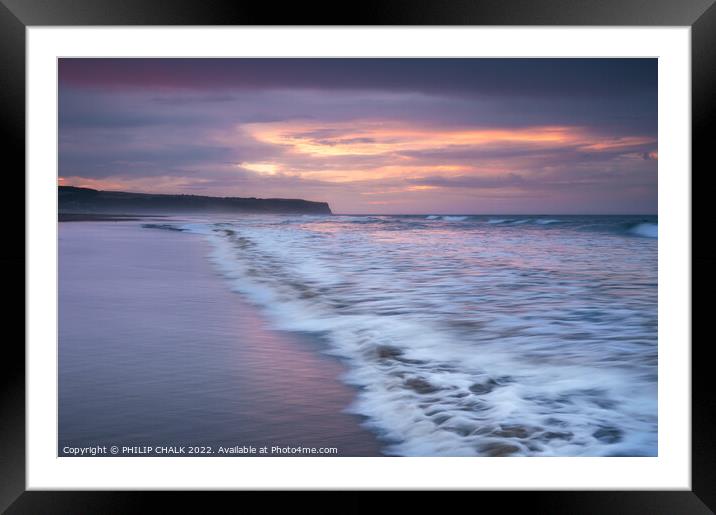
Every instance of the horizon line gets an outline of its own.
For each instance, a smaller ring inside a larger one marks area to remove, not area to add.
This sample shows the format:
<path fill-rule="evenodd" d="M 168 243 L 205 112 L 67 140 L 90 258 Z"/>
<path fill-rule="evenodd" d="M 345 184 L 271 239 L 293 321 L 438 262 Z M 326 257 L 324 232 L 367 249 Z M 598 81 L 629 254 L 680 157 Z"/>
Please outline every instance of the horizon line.
<path fill-rule="evenodd" d="M 411 213 L 337 213 L 331 212 L 331 215 L 338 216 L 535 216 L 533 217 L 542 216 L 658 216 L 658 213 L 525 213 L 521 214 L 517 213 L 441 213 L 433 212 Z M 302 200 L 315 203 L 324 203 L 328 205 L 330 210 L 330 202 L 325 200 L 321 201 L 281 197 L 249 197 L 219 196 L 202 194 L 186 193 L 153 193 L 121 190 L 103 190 L 85 186 L 81 186 L 57 184 L 57 188 L 72 188 L 94 190 L 92 191 L 154 195 L 183 196 L 197 196 L 220 199 L 235 198 L 253 198 L 259 200 Z"/>

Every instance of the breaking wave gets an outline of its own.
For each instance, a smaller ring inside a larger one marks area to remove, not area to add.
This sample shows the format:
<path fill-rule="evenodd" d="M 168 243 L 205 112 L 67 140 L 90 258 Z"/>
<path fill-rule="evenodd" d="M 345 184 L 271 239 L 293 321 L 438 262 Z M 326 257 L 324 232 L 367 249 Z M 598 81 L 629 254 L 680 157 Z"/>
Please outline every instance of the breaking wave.
<path fill-rule="evenodd" d="M 657 436 L 656 371 L 656 242 L 638 238 L 619 238 L 614 232 L 580 232 L 576 221 L 548 219 L 497 230 L 505 222 L 483 217 L 473 224 L 420 225 L 418 217 L 327 217 L 308 220 L 249 216 L 240 221 L 183 224 L 180 229 L 205 235 L 213 247 L 210 259 L 234 289 L 258 304 L 277 328 L 319 334 L 328 344 L 326 351 L 346 361 L 349 371 L 343 380 L 359 389 L 351 411 L 366 416 L 366 424 L 386 441 L 386 452 L 393 455 L 542 456 L 656 455 Z M 469 218 L 432 215 L 421 220 L 452 222 Z M 656 224 L 640 223 L 633 228 L 647 237 Z M 390 230 L 397 223 L 405 230 Z"/>

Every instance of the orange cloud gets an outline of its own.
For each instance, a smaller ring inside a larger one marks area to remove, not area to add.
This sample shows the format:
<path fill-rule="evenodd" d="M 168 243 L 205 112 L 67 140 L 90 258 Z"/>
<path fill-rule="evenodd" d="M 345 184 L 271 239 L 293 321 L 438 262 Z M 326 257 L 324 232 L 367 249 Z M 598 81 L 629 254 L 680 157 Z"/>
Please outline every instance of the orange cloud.
<path fill-rule="evenodd" d="M 514 172 L 514 166 L 528 167 L 529 163 L 519 162 L 509 158 L 497 158 L 481 161 L 478 170 L 467 157 L 463 164 L 426 163 L 409 156 L 408 152 L 439 151 L 452 148 L 485 148 L 489 150 L 505 147 L 545 151 L 571 148 L 578 152 L 632 151 L 641 146 L 656 143 L 654 138 L 639 136 L 607 137 L 591 133 L 586 128 L 554 125 L 510 129 L 468 128 L 440 128 L 410 125 L 401 123 L 370 120 L 357 120 L 351 123 L 325 123 L 289 121 L 240 125 L 238 129 L 244 137 L 248 136 L 262 143 L 280 146 L 290 152 L 284 163 L 261 164 L 243 163 L 243 167 L 263 174 L 280 172 L 286 175 L 332 183 L 343 183 L 391 178 L 411 178 L 455 174 L 474 174 L 487 175 Z M 319 160 L 320 166 L 316 170 L 292 169 L 290 165 L 292 156 Z M 364 166 L 345 168 L 347 158 L 378 158 L 391 163 L 387 165 L 375 160 Z"/>
<path fill-rule="evenodd" d="M 462 173 L 470 173 L 475 171 L 473 167 L 465 165 L 442 165 L 414 164 L 409 166 L 403 165 L 376 166 L 358 170 L 325 169 L 318 171 L 292 171 L 288 168 L 281 170 L 286 174 L 308 179 L 339 183 L 376 180 L 390 178 L 411 178 L 422 177 L 426 175 L 452 175 Z M 480 173 L 498 173 L 503 172 L 504 168 L 481 168 Z"/>
<path fill-rule="evenodd" d="M 160 191 L 169 193 L 179 191 L 186 186 L 200 184 L 207 180 L 199 178 L 184 178 L 170 176 L 126 178 L 96 179 L 75 176 L 62 178 L 61 186 L 72 186 L 111 191 L 127 191 L 151 193 Z"/>
<path fill-rule="evenodd" d="M 434 190 L 439 188 L 438 186 L 428 185 L 414 185 L 416 186 L 411 186 L 407 188 L 406 187 L 406 191 L 417 191 Z"/>
<path fill-rule="evenodd" d="M 279 164 L 273 163 L 259 162 L 255 163 L 249 162 L 243 162 L 238 165 L 242 168 L 246 169 L 262 174 L 266 174 L 273 175 L 280 171 L 281 168 Z"/>
<path fill-rule="evenodd" d="M 629 137 L 610 138 L 606 138 L 593 143 L 580 146 L 582 150 L 602 151 L 605 150 L 615 150 L 648 144 L 652 144 L 656 142 L 654 138 L 635 136 L 627 136 Z"/>
<path fill-rule="evenodd" d="M 518 143 L 528 145 L 555 145 L 576 144 L 583 140 L 585 136 L 582 129 L 570 127 L 548 126 L 514 129 L 435 129 L 409 126 L 401 124 L 370 121 L 357 121 L 353 123 L 317 124 L 297 124 L 293 122 L 284 122 L 249 124 L 242 126 L 253 138 L 261 142 L 284 146 L 298 153 L 319 157 L 340 156 L 357 156 L 378 155 L 410 150 L 411 151 L 432 149 L 458 145 L 481 146 L 505 143 Z"/>

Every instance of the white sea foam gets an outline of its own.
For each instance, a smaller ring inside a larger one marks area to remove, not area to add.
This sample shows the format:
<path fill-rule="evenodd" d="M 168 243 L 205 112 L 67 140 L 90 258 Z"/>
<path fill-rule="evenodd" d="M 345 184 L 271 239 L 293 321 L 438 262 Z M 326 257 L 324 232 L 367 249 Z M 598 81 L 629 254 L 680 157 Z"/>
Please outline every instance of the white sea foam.
<path fill-rule="evenodd" d="M 429 215 L 424 218 L 428 220 L 432 220 L 451 221 L 451 222 L 458 221 L 465 221 L 469 219 L 469 216 L 453 215 Z"/>
<path fill-rule="evenodd" d="M 634 234 L 640 236 L 651 238 L 658 238 L 658 225 L 654 223 L 640 223 L 629 230 Z"/>
<path fill-rule="evenodd" d="M 206 235 L 214 248 L 211 259 L 235 289 L 260 306 L 278 329 L 320 333 L 328 343 L 327 352 L 340 356 L 350 366 L 345 381 L 361 388 L 351 410 L 367 417 L 367 425 L 390 441 L 386 452 L 401 455 L 655 455 L 656 444 L 656 247 L 645 249 L 639 239 L 570 229 L 542 229 L 532 223 L 511 229 L 481 224 L 425 224 L 387 217 L 351 221 L 339 216 L 284 225 L 285 218 L 249 218 L 230 224 L 190 224 L 183 228 Z M 399 223 L 404 230 L 390 230 Z"/>

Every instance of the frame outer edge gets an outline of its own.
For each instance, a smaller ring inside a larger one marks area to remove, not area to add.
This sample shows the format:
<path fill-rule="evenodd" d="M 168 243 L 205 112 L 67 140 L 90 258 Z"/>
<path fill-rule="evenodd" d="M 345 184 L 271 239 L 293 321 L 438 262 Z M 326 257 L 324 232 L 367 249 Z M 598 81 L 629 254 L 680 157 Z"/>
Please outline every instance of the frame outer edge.
<path fill-rule="evenodd" d="M 692 490 L 711 510 L 716 510 L 716 438 L 713 431 L 716 426 L 716 399 L 714 395 L 712 361 L 708 359 L 708 350 L 713 340 L 705 330 L 698 334 L 694 323 L 697 316 L 703 321 L 713 317 L 710 299 L 716 286 L 716 250 L 703 238 L 710 233 L 708 222 L 714 218 L 706 207 L 713 203 L 714 187 L 707 174 L 713 174 L 713 148 L 712 135 L 716 130 L 716 22 L 716 3 L 712 5 L 692 26 L 692 257 L 692 466 Z M 698 188 L 694 188 L 697 169 L 699 174 Z M 698 273 L 698 281 L 693 280 Z"/>
<path fill-rule="evenodd" d="M 0 65 L 4 72 L 0 77 L 0 125 L 7 157 L 24 170 L 25 102 L 25 25 L 100 24 L 191 24 L 181 16 L 168 13 L 164 2 L 147 3 L 144 15 L 136 2 L 130 1 L 125 11 L 108 10 L 106 3 L 96 2 L 93 10 L 90 2 L 59 0 L 52 6 L 36 0 L 1 0 L 0 5 Z M 561 15 L 557 12 L 565 3 L 559 0 L 553 3 L 553 10 L 536 17 L 534 10 L 507 13 L 508 18 L 519 22 L 529 15 L 533 17 L 531 24 L 589 24 L 585 19 L 590 17 L 598 23 L 610 22 L 617 25 L 692 25 L 692 141 L 694 169 L 705 168 L 711 144 L 706 135 L 715 125 L 716 103 L 713 94 L 716 89 L 716 6 L 713 0 L 691 0 L 687 3 L 659 1 L 643 8 L 651 11 L 634 20 L 636 5 L 622 5 L 626 15 L 619 20 L 620 14 L 604 15 L 604 3 L 600 9 L 590 2 Z M 3 360 L 0 396 L 0 475 L 0 512 L 13 502 L 25 489 L 25 471 L 24 366 L 17 370 L 17 360 Z M 710 362 L 704 358 L 706 341 L 702 348 L 693 346 L 693 405 L 693 426 L 692 477 L 694 493 L 709 507 L 716 507 L 716 494 L 713 487 L 716 482 L 716 447 L 712 433 L 716 403 L 708 369 Z M 693 248 L 694 271 L 700 271 L 699 283 L 693 290 L 709 294 L 715 285 L 716 254 L 697 241 Z M 453 11 L 447 10 L 431 23 L 449 23 L 448 19 L 463 11 L 463 24 L 474 23 L 483 12 L 494 10 L 484 18 L 483 24 L 510 24 L 504 13 L 491 2 L 482 10 L 469 7 L 467 3 L 460 1 Z M 382 20 L 376 24 L 405 23 L 417 23 L 430 8 L 415 15 L 406 15 L 405 7 L 399 2 L 392 7 L 373 11 Z M 1 256 L 2 263 L 10 271 L 25 267 L 24 226 L 17 225 L 12 234 L 22 232 L 23 244 L 19 253 Z M 701 184 L 693 192 L 692 211 L 694 225 L 699 225 L 708 212 L 695 210 L 695 199 L 711 200 L 711 188 Z M 4 314 L 5 320 L 18 322 L 24 303 L 9 307 Z M 239 16 L 242 23 L 254 23 L 264 16 Z M 14 192 L 24 191 L 24 183 L 18 179 L 10 186 Z M 708 307 L 694 303 L 694 313 L 707 314 Z M 24 365 L 24 350 L 8 349 L 12 351 Z M 251 8 L 232 10 L 235 15 L 251 13 Z M 194 22 L 206 22 L 206 16 L 198 16 Z M 189 16 L 196 12 L 196 7 L 183 12 Z M 236 18 L 217 22 L 230 25 Z M 525 3 L 518 1 L 512 5 L 524 7 Z M 226 15 L 230 9 L 224 9 L 220 15 Z M 684 19 L 687 11 L 693 18 Z M 182 2 L 186 7 L 194 2 Z"/>
<path fill-rule="evenodd" d="M 275 2 L 171 0 L 125 0 L 121 2 L 104 0 L 2 0 L 25 25 L 294 25 L 569 25 L 592 25 L 691 26 L 715 0 L 451 0 L 447 2 L 439 0 L 363 0 L 358 8 L 342 9 L 327 3 L 284 3 L 279 7 Z"/>
<path fill-rule="evenodd" d="M 24 208 L 25 188 L 25 26 L 6 6 L 0 3 L 0 88 L 0 137 L 3 153 L 3 188 L 9 195 L 1 205 L 7 222 L 3 229 L 8 240 L 0 257 L 0 268 L 5 272 L 4 282 L 7 287 L 11 283 L 15 290 L 24 292 L 18 296 L 6 297 L 8 301 L 2 311 L 3 326 L 5 330 L 0 361 L 0 513 L 25 490 L 25 347 L 24 326 L 25 304 L 24 282 L 25 274 L 25 212 Z M 9 332 L 11 326 L 17 327 L 22 319 L 24 324 L 19 337 Z M 17 219 L 22 212 L 22 224 Z"/>

